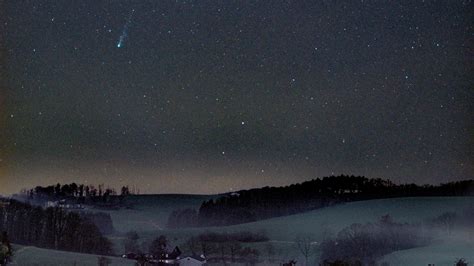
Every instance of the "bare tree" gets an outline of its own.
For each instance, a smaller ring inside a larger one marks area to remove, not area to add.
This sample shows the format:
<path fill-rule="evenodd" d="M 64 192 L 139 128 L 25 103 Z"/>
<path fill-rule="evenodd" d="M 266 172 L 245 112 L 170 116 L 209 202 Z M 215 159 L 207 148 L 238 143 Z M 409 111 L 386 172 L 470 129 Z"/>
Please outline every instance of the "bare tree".
<path fill-rule="evenodd" d="M 200 242 L 198 238 L 193 236 L 194 237 L 189 238 L 188 240 L 183 246 L 193 254 L 191 255 L 200 255 L 202 254 L 200 248 Z"/>
<path fill-rule="evenodd" d="M 264 247 L 264 249 L 266 253 L 267 257 L 268 255 L 268 259 L 271 263 L 274 259 L 274 257 L 276 253 L 275 247 L 270 243 L 267 243 Z"/>
<path fill-rule="evenodd" d="M 242 249 L 242 247 L 240 243 L 236 241 L 230 241 L 232 242 L 228 243 L 229 248 L 230 258 L 232 263 L 235 262 L 235 259 L 237 255 Z"/>
<path fill-rule="evenodd" d="M 467 266 L 468 264 L 464 258 L 459 258 L 461 259 L 457 259 L 455 263 L 455 266 Z"/>
<path fill-rule="evenodd" d="M 166 237 L 167 236 L 161 235 L 160 236 L 154 239 L 151 244 L 149 248 L 149 253 L 153 254 L 155 256 L 160 258 L 164 254 L 166 253 L 166 249 L 169 243 Z"/>
<path fill-rule="evenodd" d="M 136 231 L 128 231 L 126 235 L 126 239 L 125 239 L 123 244 L 124 246 L 124 252 L 127 253 L 136 253 L 136 254 L 140 253 L 139 245 L 138 240 L 139 242 L 139 237 Z"/>
<path fill-rule="evenodd" d="M 456 215 L 456 213 L 452 212 L 446 212 L 439 216 L 438 219 L 442 224 L 444 227 L 448 235 L 450 235 L 455 221 Z"/>
<path fill-rule="evenodd" d="M 300 236 L 295 239 L 296 246 L 299 252 L 304 256 L 305 260 L 305 265 L 308 265 L 309 256 L 310 258 L 315 252 L 315 248 L 314 248 L 312 239 L 314 239 L 310 236 Z"/>

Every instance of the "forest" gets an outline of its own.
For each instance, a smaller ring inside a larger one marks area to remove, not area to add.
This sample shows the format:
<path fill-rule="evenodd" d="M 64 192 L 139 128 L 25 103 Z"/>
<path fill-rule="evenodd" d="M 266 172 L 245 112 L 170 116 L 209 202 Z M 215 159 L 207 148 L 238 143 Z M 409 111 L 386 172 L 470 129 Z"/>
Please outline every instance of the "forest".
<path fill-rule="evenodd" d="M 400 250 L 429 245 L 433 240 L 433 236 L 442 232 L 445 237 L 450 235 L 454 229 L 461 230 L 468 230 L 474 226 L 474 207 L 469 207 L 459 213 L 451 212 L 445 212 L 438 216 L 425 221 L 422 223 L 402 223 L 394 221 L 390 215 L 384 215 L 377 222 L 362 224 L 353 224 L 343 229 L 333 237 L 329 237 L 323 240 L 321 244 L 321 255 L 320 259 L 323 265 L 376 265 L 376 261 L 385 255 Z M 458 258 L 454 265 L 465 265 L 462 258 Z"/>
<path fill-rule="evenodd" d="M 2 200 L 2 204 L 0 207 L 0 232 L 6 232 L 9 236 L 11 242 L 22 245 L 32 245 L 43 248 L 94 254 L 107 255 L 112 253 L 112 245 L 110 241 L 104 237 L 98 227 L 90 220 L 79 214 L 74 212 L 70 212 L 58 207 L 43 208 L 24 203 L 14 200 Z"/>
<path fill-rule="evenodd" d="M 320 178 L 305 182 L 282 187 L 268 187 L 246 190 L 230 193 L 220 197 L 203 202 L 198 211 L 190 209 L 176 210 L 169 216 L 168 224 L 170 228 L 201 226 L 216 226 L 229 225 L 250 222 L 280 216 L 290 215 L 346 202 L 375 199 L 399 197 L 448 196 L 465 196 L 474 195 L 474 180 L 466 180 L 437 185 L 397 184 L 385 179 L 371 179 L 361 176 L 350 176 L 343 175 Z"/>
<path fill-rule="evenodd" d="M 131 189 L 127 186 L 122 186 L 119 193 L 115 188 L 106 186 L 103 183 L 97 186 L 72 183 L 68 184 L 61 184 L 59 183 L 55 185 L 44 186 L 37 186 L 31 189 L 24 189 L 18 194 L 14 195 L 14 198 L 34 204 L 38 204 L 42 205 L 48 201 L 56 201 L 63 200 L 73 204 L 85 204 L 97 207 L 103 207 L 108 209 L 126 207 L 125 197 L 133 194 L 137 194 L 139 191 L 133 188 Z"/>

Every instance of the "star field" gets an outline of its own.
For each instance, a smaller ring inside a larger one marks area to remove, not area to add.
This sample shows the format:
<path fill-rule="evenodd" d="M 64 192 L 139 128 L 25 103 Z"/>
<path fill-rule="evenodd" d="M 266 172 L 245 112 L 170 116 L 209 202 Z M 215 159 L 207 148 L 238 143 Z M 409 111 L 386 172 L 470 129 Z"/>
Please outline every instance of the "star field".
<path fill-rule="evenodd" d="M 255 186 L 288 184 L 321 176 L 341 173 L 386 178 L 401 182 L 436 183 L 473 177 L 473 77 L 473 6 L 471 1 L 430 1 L 391 3 L 356 1 L 157 1 L 153 2 L 103 1 L 83 1 L 65 4 L 60 2 L 5 1 L 2 19 L 2 72 L 2 126 L 5 132 L 2 144 L 0 182 L 4 184 L 0 192 L 11 193 L 23 187 L 39 184 L 71 181 L 136 185 L 146 192 L 214 193 Z M 116 44 L 124 30 L 126 24 L 126 42 L 119 49 Z"/>

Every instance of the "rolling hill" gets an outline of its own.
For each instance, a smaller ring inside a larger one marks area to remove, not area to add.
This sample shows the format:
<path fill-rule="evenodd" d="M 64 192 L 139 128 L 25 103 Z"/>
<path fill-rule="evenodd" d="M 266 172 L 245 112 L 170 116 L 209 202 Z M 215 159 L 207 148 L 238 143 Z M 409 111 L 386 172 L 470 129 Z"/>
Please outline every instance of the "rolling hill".
<path fill-rule="evenodd" d="M 458 212 L 474 204 L 474 197 L 431 197 L 397 198 L 352 202 L 319 209 L 299 214 L 275 218 L 249 223 L 230 226 L 178 229 L 170 230 L 165 227 L 168 214 L 176 208 L 198 208 L 202 200 L 208 199 L 213 196 L 189 195 L 142 195 L 132 198 L 134 209 L 108 210 L 118 233 L 108 236 L 115 245 L 115 253 L 122 253 L 123 234 L 129 230 L 136 230 L 145 244 L 149 243 L 156 237 L 162 234 L 167 236 L 172 245 L 180 245 L 190 237 L 205 232 L 229 232 L 249 231 L 256 232 L 265 231 L 269 238 L 269 242 L 255 243 L 249 245 L 260 250 L 263 258 L 267 256 L 265 250 L 269 244 L 273 245 L 277 255 L 282 261 L 289 258 L 297 258 L 299 255 L 295 248 L 294 239 L 301 235 L 311 236 L 317 246 L 324 235 L 336 233 L 345 227 L 353 223 L 361 223 L 374 222 L 386 214 L 390 214 L 395 221 L 420 223 L 448 211 Z M 392 265 L 415 265 L 431 263 L 438 265 L 452 265 L 454 259 L 463 257 L 472 263 L 473 237 L 460 239 L 450 239 L 438 238 L 433 244 L 429 246 L 395 252 L 384 257 L 381 261 L 386 261 Z M 32 247 L 17 246 L 15 256 L 15 265 L 73 265 L 73 261 L 82 262 L 76 265 L 97 265 L 97 255 L 84 254 L 49 250 Z M 114 265 L 132 265 L 129 260 L 118 258 L 111 258 Z M 318 259 L 318 253 L 312 258 L 313 262 Z M 430 257 L 430 261 L 425 260 Z"/>
<path fill-rule="evenodd" d="M 430 263 L 439 266 L 450 266 L 455 265 L 455 260 L 457 259 L 464 258 L 471 266 L 474 261 L 474 243 L 473 239 L 469 240 L 452 239 L 448 239 L 444 241 L 440 240 L 429 246 L 410 249 L 395 252 L 384 257 L 380 261 L 389 263 L 390 266 L 421 265 L 427 265 Z"/>
<path fill-rule="evenodd" d="M 203 201 L 217 196 L 213 195 L 198 195 L 176 194 L 158 194 L 156 195 L 132 195 L 127 198 L 127 203 L 133 207 L 129 209 L 112 210 L 94 209 L 88 209 L 91 211 L 98 211 L 108 213 L 110 214 L 113 221 L 114 227 L 120 234 L 131 230 L 142 231 L 148 231 L 165 230 L 167 221 L 169 214 L 176 209 L 192 208 L 197 209 Z"/>
<path fill-rule="evenodd" d="M 146 202 L 144 206 L 134 210 L 133 223 L 139 224 L 151 221 L 155 222 L 159 225 L 156 229 L 149 226 L 137 227 L 133 229 L 138 232 L 143 242 L 149 243 L 156 237 L 162 234 L 167 236 L 175 245 L 180 245 L 191 236 L 206 232 L 229 232 L 249 231 L 256 232 L 265 231 L 273 245 L 281 257 L 286 258 L 297 257 L 298 253 L 295 249 L 294 239 L 298 236 L 304 235 L 311 236 L 317 242 L 321 241 L 324 235 L 336 233 L 353 223 L 362 223 L 375 222 L 383 215 L 390 214 L 396 222 L 405 222 L 422 223 L 447 211 L 458 212 L 474 204 L 474 197 L 416 197 L 412 198 L 395 198 L 352 202 L 319 209 L 299 214 L 275 218 L 249 223 L 229 226 L 181 229 L 170 230 L 165 228 L 164 222 L 166 217 L 158 217 L 157 213 L 164 215 L 177 206 L 199 206 L 197 198 L 181 203 L 164 198 L 154 202 Z M 117 220 L 132 214 L 126 210 L 119 210 L 110 212 L 116 224 L 120 225 L 116 228 L 125 229 L 123 221 Z M 123 235 L 120 233 L 109 237 L 114 242 L 117 253 L 122 250 Z M 398 252 L 387 258 L 394 263 L 403 258 L 406 250 Z M 250 245 L 263 251 L 269 243 L 256 243 Z M 449 254 L 435 261 L 453 260 Z M 466 241 L 458 243 L 450 242 L 454 245 L 465 247 Z M 419 252 L 424 251 L 429 253 L 430 247 L 419 248 Z M 169 203 L 168 207 L 159 205 L 165 202 Z M 434 245 L 435 249 L 440 247 Z"/>

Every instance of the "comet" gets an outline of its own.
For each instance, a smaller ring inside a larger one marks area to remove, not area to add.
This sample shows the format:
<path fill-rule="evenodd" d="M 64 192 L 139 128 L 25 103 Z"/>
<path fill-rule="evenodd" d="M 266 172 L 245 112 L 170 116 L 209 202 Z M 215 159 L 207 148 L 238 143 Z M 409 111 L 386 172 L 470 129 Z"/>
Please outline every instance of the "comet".
<path fill-rule="evenodd" d="M 134 11 L 136 10 L 132 9 L 128 18 L 128 19 L 125 24 L 123 28 L 122 34 L 120 36 L 118 42 L 116 46 L 117 48 L 121 48 L 124 46 L 126 38 L 128 37 L 128 29 L 131 23 Z"/>

